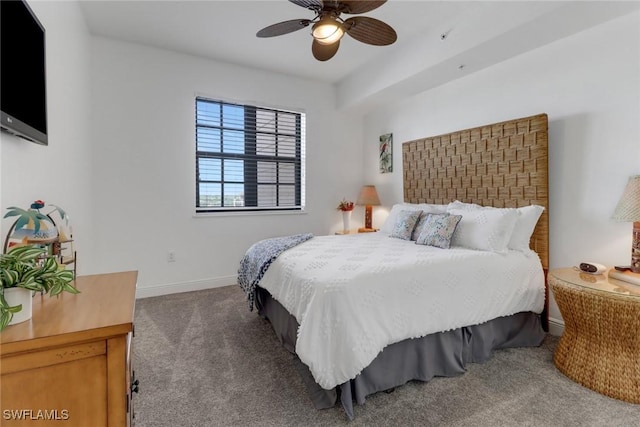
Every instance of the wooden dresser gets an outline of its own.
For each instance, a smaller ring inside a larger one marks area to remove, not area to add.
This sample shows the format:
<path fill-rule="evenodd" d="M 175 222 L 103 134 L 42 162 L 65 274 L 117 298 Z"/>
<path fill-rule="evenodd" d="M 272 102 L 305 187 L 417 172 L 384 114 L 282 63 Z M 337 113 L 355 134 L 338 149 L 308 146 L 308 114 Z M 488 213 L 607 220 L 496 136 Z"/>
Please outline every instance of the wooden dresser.
<path fill-rule="evenodd" d="M 137 271 L 77 277 L 74 284 L 81 293 L 76 295 L 64 293 L 58 297 L 34 296 L 32 319 L 9 327 L 0 333 L 1 342 L 0 349 L 0 425 L 5 426 L 42 426 L 53 425 L 76 426 L 128 426 L 132 424 L 133 410 L 130 393 L 137 390 L 137 383 L 133 378 L 132 361 L 133 327 Z"/>

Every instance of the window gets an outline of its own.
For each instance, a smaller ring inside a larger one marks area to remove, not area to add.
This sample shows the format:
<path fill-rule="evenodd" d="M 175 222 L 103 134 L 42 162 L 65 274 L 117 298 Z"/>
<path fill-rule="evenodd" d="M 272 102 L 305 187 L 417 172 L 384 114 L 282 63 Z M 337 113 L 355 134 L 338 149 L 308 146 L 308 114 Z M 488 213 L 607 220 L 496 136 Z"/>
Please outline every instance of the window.
<path fill-rule="evenodd" d="M 196 212 L 274 210 L 302 210 L 304 206 L 304 169 L 305 117 L 303 113 L 216 101 L 198 97 L 196 103 Z"/>

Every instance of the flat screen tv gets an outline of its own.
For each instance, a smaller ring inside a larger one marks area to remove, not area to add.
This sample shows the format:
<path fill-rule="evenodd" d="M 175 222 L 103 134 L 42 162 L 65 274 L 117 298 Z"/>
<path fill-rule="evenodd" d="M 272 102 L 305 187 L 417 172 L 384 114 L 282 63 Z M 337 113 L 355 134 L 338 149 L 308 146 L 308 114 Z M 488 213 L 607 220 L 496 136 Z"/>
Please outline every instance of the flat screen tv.
<path fill-rule="evenodd" d="M 47 125 L 45 50 L 45 29 L 26 2 L 21 0 L 8 1 L 2 0 L 0 4 L 0 104 L 0 122 L 2 129 L 28 140 L 48 146 Z"/>

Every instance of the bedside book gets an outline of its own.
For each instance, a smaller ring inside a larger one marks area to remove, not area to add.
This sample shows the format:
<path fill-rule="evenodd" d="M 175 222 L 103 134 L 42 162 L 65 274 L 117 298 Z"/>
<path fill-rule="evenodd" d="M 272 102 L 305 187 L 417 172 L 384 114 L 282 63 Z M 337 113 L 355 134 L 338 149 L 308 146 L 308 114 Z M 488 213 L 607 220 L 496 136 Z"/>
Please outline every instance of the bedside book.
<path fill-rule="evenodd" d="M 640 273 L 634 273 L 630 271 L 619 271 L 613 268 L 609 270 L 608 276 L 610 279 L 614 279 L 624 281 L 636 285 L 640 286 Z"/>

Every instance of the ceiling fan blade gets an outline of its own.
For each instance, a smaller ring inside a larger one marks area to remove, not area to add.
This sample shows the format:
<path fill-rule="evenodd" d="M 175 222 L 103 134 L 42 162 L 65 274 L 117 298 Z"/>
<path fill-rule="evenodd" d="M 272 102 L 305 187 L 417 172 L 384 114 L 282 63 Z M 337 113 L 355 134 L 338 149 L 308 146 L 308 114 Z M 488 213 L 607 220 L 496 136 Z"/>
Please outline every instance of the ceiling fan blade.
<path fill-rule="evenodd" d="M 368 12 L 373 10 L 379 7 L 384 4 L 388 0 L 369 1 L 363 0 L 340 0 L 339 3 L 348 7 L 343 13 L 354 14 L 359 14 Z"/>
<path fill-rule="evenodd" d="M 296 19 L 292 20 L 286 21 L 267 26 L 256 33 L 256 36 L 261 38 L 277 36 L 282 35 L 293 32 L 299 30 L 308 26 L 312 21 L 307 19 Z"/>
<path fill-rule="evenodd" d="M 359 41 L 365 43 L 378 46 L 389 45 L 393 43 L 397 40 L 397 35 L 394 29 L 387 24 L 379 20 L 373 18 L 360 16 L 362 17 L 354 17 L 347 19 L 344 23 L 347 34 Z"/>
<path fill-rule="evenodd" d="M 319 43 L 315 40 L 313 40 L 312 49 L 313 56 L 320 61 L 326 61 L 330 59 L 337 53 L 340 44 L 340 40 L 330 45 L 324 45 Z"/>
<path fill-rule="evenodd" d="M 322 0 L 288 0 L 291 2 L 297 5 L 308 9 L 315 10 L 321 10 L 323 6 L 323 4 Z"/>

